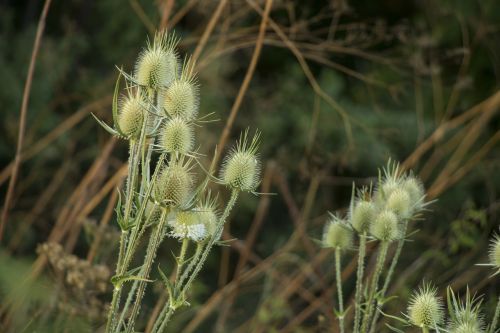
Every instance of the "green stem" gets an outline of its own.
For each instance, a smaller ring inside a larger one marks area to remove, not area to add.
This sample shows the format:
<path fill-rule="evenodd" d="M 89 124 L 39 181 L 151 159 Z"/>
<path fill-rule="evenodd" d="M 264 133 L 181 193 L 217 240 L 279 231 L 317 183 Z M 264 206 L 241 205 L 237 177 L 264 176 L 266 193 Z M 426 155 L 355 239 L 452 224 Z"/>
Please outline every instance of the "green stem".
<path fill-rule="evenodd" d="M 339 313 L 340 311 L 339 319 L 340 333 L 344 333 L 345 329 L 344 324 L 344 316 L 343 295 L 342 291 L 341 270 L 341 251 L 338 247 L 335 251 L 335 264 L 336 278 L 337 290 L 339 306 Z"/>
<path fill-rule="evenodd" d="M 192 272 L 184 286 L 180 286 L 180 290 L 176 296 L 178 298 L 174 300 L 169 300 L 170 304 L 178 303 L 180 297 L 183 297 L 189 289 L 192 283 L 197 276 L 203 265 L 212 247 L 220 236 L 223 230 L 225 222 L 236 202 L 240 191 L 232 190 L 231 196 L 221 217 L 219 220 L 218 224 L 213 236 L 212 236 L 203 250 L 200 259 L 196 263 Z M 163 316 L 161 314 L 156 321 L 154 327 L 157 327 L 159 321 L 160 323 L 158 330 L 152 332 L 158 333 L 162 333 L 175 310 L 175 308 L 170 306 Z M 165 306 L 163 310 L 166 310 Z"/>
<path fill-rule="evenodd" d="M 374 275 L 373 275 L 367 302 L 367 306 L 363 320 L 361 328 L 361 332 L 368 332 L 368 324 L 370 321 L 373 311 L 373 305 L 375 294 L 377 293 L 378 285 L 379 278 L 383 269 L 384 264 L 386 257 L 388 249 L 389 243 L 382 241 L 380 245 L 380 249 L 378 255 Z"/>
<path fill-rule="evenodd" d="M 184 238 L 182 242 L 180 253 L 178 259 L 178 264 L 176 274 L 176 281 L 178 280 L 183 268 L 185 256 L 189 245 L 189 238 Z"/>
<path fill-rule="evenodd" d="M 404 245 L 408 224 L 408 219 L 403 222 L 401 233 L 403 236 L 398 242 L 397 247 L 395 252 L 385 279 L 383 287 L 379 295 L 383 298 L 386 295 L 391 279 L 400 256 Z M 371 325 L 370 333 L 374 333 L 376 323 L 379 317 L 380 313 L 376 312 L 374 315 Z M 380 305 L 377 299 L 377 307 Z"/>
<path fill-rule="evenodd" d="M 492 323 L 490 329 L 490 333 L 494 333 L 497 326 L 498 321 L 500 316 L 500 297 L 499 295 L 497 302 L 497 304 L 494 316 L 492 320 Z"/>
<path fill-rule="evenodd" d="M 429 333 L 429 329 L 426 327 L 422 327 L 422 333 Z"/>
<path fill-rule="evenodd" d="M 362 283 L 364 272 L 364 262 L 366 251 L 366 236 L 367 238 L 366 232 L 359 235 L 360 240 L 358 256 L 356 284 L 355 301 L 355 313 L 353 333 L 359 333 L 359 328 L 361 313 L 362 291 Z"/>
<path fill-rule="evenodd" d="M 144 263 L 144 270 L 141 275 L 141 279 L 147 279 L 149 275 L 151 268 L 159 246 L 162 240 L 164 233 L 163 229 L 165 225 L 167 220 L 168 210 L 164 209 L 159 223 L 153 231 L 151 235 L 148 247 L 146 253 L 146 257 Z M 127 327 L 126 332 L 133 332 L 137 315 L 138 315 L 142 299 L 143 298 L 146 286 L 146 281 L 140 281 L 137 292 L 137 295 L 135 301 L 129 320 Z"/>

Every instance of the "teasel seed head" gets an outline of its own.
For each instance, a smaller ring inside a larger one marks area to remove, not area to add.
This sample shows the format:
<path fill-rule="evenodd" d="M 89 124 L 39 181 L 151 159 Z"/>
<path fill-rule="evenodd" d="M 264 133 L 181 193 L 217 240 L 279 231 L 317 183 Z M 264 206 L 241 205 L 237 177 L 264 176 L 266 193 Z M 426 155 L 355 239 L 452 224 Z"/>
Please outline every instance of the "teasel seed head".
<path fill-rule="evenodd" d="M 369 229 L 371 224 L 376 216 L 377 209 L 374 203 L 370 201 L 360 200 L 355 203 L 350 215 L 350 221 L 353 227 L 356 231 L 360 233 L 367 232 Z"/>
<path fill-rule="evenodd" d="M 177 75 L 178 67 L 178 61 L 175 49 L 178 42 L 175 36 L 169 35 L 165 32 L 160 32 L 155 35 L 152 45 L 149 41 L 146 48 L 140 53 L 135 70 L 135 78 L 138 84 L 156 90 L 164 89 L 170 85 Z"/>
<path fill-rule="evenodd" d="M 200 220 L 196 211 L 179 211 L 167 222 L 172 229 L 170 235 L 176 238 L 183 239 L 187 238 L 193 241 L 197 242 L 201 241 L 207 237 L 207 231 L 205 226 Z"/>
<path fill-rule="evenodd" d="M 402 189 L 407 192 L 413 205 L 415 210 L 420 210 L 424 204 L 425 194 L 425 190 L 423 185 L 421 181 L 413 175 L 408 175 L 402 182 Z"/>
<path fill-rule="evenodd" d="M 500 270 L 500 235 L 495 235 L 497 236 L 494 236 L 490 244 L 489 251 L 489 257 L 490 265 L 491 265 L 496 269 Z"/>
<path fill-rule="evenodd" d="M 392 242 L 400 237 L 399 223 L 398 218 L 396 214 L 389 210 L 384 210 L 378 213 L 370 227 L 370 232 L 372 236 L 379 240 L 383 242 Z"/>
<path fill-rule="evenodd" d="M 397 216 L 403 219 L 410 218 L 413 212 L 413 204 L 411 201 L 410 196 L 407 191 L 401 188 L 395 188 L 391 193 L 386 200 L 386 209 L 393 211 Z"/>
<path fill-rule="evenodd" d="M 121 105 L 120 110 L 118 114 L 118 126 L 122 133 L 129 139 L 138 139 L 140 135 L 142 128 L 144 120 L 145 114 L 145 102 L 141 94 L 139 92 L 134 95 L 130 94 L 121 101 Z"/>
<path fill-rule="evenodd" d="M 159 142 L 161 149 L 168 153 L 177 153 L 186 154 L 192 150 L 194 142 L 194 133 L 192 127 L 192 125 L 188 123 L 180 117 L 174 117 L 166 122 L 164 126 L 160 130 Z"/>
<path fill-rule="evenodd" d="M 468 322 L 464 322 L 457 325 L 448 331 L 448 332 L 453 333 L 484 333 L 484 330 L 480 327 L 473 323 Z"/>
<path fill-rule="evenodd" d="M 180 77 L 174 81 L 168 89 L 164 92 L 162 97 L 163 101 L 163 106 L 167 113 L 172 117 L 180 117 L 186 120 L 193 120 L 197 115 L 199 107 L 199 92 L 197 79 L 194 70 L 194 61 L 188 58 L 184 63 Z"/>
<path fill-rule="evenodd" d="M 248 129 L 241 136 L 235 148 L 233 148 L 225 159 L 221 171 L 221 178 L 224 184 L 234 189 L 242 191 L 254 191 L 259 184 L 260 172 L 260 163 L 257 155 L 257 151 L 259 144 L 259 138 L 260 134 L 258 131 L 249 143 L 248 138 Z"/>
<path fill-rule="evenodd" d="M 408 307 L 408 317 L 413 325 L 423 328 L 434 328 L 442 324 L 444 318 L 442 301 L 437 295 L 437 290 L 429 284 L 424 284 L 417 292 L 412 295 Z"/>
<path fill-rule="evenodd" d="M 353 235 L 352 230 L 348 227 L 346 222 L 341 219 L 337 217 L 332 215 L 326 224 L 324 230 L 322 239 L 322 243 L 323 247 L 328 248 L 333 248 L 341 250 L 347 249 L 352 246 L 353 239 Z"/>
<path fill-rule="evenodd" d="M 190 171 L 191 170 L 190 159 L 186 162 L 182 159 L 171 162 L 168 166 L 163 169 L 155 186 L 155 200 L 166 206 L 173 207 L 183 207 L 189 203 L 193 184 L 193 177 Z"/>

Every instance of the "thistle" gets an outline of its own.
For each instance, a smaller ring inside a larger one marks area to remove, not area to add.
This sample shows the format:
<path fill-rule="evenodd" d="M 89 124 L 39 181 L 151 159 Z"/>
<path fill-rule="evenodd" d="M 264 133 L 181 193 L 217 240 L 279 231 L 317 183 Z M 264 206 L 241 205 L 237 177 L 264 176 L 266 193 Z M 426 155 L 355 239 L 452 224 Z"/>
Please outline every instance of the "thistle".
<path fill-rule="evenodd" d="M 185 154 L 189 153 L 192 149 L 194 144 L 194 134 L 192 126 L 180 117 L 174 117 L 166 122 L 165 125 L 161 128 L 159 136 L 159 145 L 161 150 L 168 153 L 176 153 Z"/>
<path fill-rule="evenodd" d="M 423 332 L 428 332 L 428 329 L 436 329 L 442 324 L 444 316 L 443 309 L 443 305 L 441 299 L 437 295 L 437 289 L 428 284 L 423 284 L 416 293 L 414 291 L 408 306 L 407 315 L 411 324 L 421 328 Z"/>
<path fill-rule="evenodd" d="M 168 115 L 172 117 L 179 117 L 187 121 L 192 120 L 195 118 L 198 112 L 199 104 L 199 96 L 197 80 L 194 71 L 194 62 L 190 60 L 184 61 L 184 63 L 180 77 L 174 81 L 172 83 L 162 96 L 163 100 L 163 107 Z"/>
<path fill-rule="evenodd" d="M 260 163 L 257 154 L 259 143 L 260 132 L 257 132 L 249 143 L 248 129 L 240 138 L 236 145 L 225 158 L 221 172 L 221 178 L 223 183 L 228 186 L 239 191 L 250 192 L 254 191 L 259 184 L 260 170 Z"/>
<path fill-rule="evenodd" d="M 360 200 L 355 203 L 351 213 L 350 220 L 351 224 L 356 231 L 360 233 L 367 232 L 369 229 L 376 215 L 376 211 L 377 209 L 374 203 L 370 201 Z"/>
<path fill-rule="evenodd" d="M 144 120 L 145 110 L 146 105 L 144 99 L 139 92 L 134 95 L 130 94 L 121 101 L 121 105 L 117 121 L 119 130 L 126 138 L 131 139 L 137 140 L 140 135 Z"/>
<path fill-rule="evenodd" d="M 347 222 L 337 217 L 338 216 L 331 215 L 330 219 L 325 226 L 322 239 L 322 243 L 323 247 L 328 248 L 333 248 L 336 250 L 343 250 L 347 249 L 351 247 L 353 242 L 353 236 L 352 232 L 347 225 Z"/>
<path fill-rule="evenodd" d="M 175 49 L 178 42 L 175 36 L 162 32 L 156 34 L 152 44 L 148 41 L 147 47 L 140 53 L 135 69 L 135 81 L 141 86 L 156 90 L 166 88 L 170 85 L 177 75 L 178 69 L 178 61 Z"/>
<path fill-rule="evenodd" d="M 400 237 L 399 223 L 397 215 L 393 212 L 389 210 L 383 210 L 376 216 L 370 228 L 370 232 L 372 236 L 379 240 L 383 242 L 392 242 Z"/>
<path fill-rule="evenodd" d="M 194 179 L 191 173 L 191 160 L 184 161 L 184 160 L 172 161 L 168 166 L 164 168 L 160 175 L 154 190 L 155 200 L 164 205 L 170 207 L 179 207 L 177 208 L 185 207 L 189 202 Z"/>

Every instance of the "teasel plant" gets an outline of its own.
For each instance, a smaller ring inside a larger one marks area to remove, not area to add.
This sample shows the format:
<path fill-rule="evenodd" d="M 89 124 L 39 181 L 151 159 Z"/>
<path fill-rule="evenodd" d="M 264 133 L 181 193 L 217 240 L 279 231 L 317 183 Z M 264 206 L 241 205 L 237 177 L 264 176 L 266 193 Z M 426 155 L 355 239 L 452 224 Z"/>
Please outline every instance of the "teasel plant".
<path fill-rule="evenodd" d="M 258 155 L 259 131 L 251 137 L 249 129 L 241 134 L 239 141 L 224 159 L 220 173 L 216 172 L 216 150 L 209 168 L 204 167 L 195 144 L 195 129 L 210 121 L 208 116 L 198 117 L 199 105 L 199 89 L 195 71 L 195 62 L 188 58 L 181 62 L 177 49 L 178 38 L 173 34 L 162 31 L 156 34 L 139 55 L 134 71 L 130 74 L 120 68 L 114 91 L 112 111 L 113 127 L 94 117 L 101 126 L 113 135 L 126 140 L 129 145 L 128 171 L 124 190 L 120 192 L 116 210 L 116 218 L 121 231 L 115 275 L 110 279 L 114 287 L 105 332 L 135 332 L 143 298 L 151 277 L 155 258 L 166 237 L 178 239 L 179 249 L 169 249 L 175 254 L 175 266 L 167 272 L 158 264 L 158 272 L 168 297 L 154 323 L 152 333 L 165 332 L 170 319 L 178 308 L 188 305 L 188 293 L 213 247 L 224 244 L 221 237 L 225 222 L 234 207 L 241 192 L 255 192 L 260 180 L 260 163 Z M 213 194 L 210 184 L 221 184 L 230 191 L 229 199 L 221 206 L 219 202 L 222 195 Z M 137 267 L 131 267 L 133 261 L 143 256 L 143 263 Z M 120 83 L 122 79 L 126 82 L 125 91 L 120 96 Z M 143 240 L 147 246 L 144 254 L 139 248 Z"/>

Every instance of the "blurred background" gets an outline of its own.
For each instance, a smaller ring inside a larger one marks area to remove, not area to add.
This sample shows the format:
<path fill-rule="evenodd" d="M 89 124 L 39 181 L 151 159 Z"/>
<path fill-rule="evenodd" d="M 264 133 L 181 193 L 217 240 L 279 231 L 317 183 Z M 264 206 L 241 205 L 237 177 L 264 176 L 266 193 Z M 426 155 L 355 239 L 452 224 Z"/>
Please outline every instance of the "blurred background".
<path fill-rule="evenodd" d="M 91 112 L 110 123 L 113 87 L 119 65 L 131 72 L 138 53 L 157 28 L 169 28 L 181 37 L 181 53 L 196 53 L 201 90 L 201 114 L 214 112 L 219 121 L 205 125 L 197 134 L 204 152 L 211 153 L 232 111 L 236 119 L 229 127 L 233 141 L 245 127 L 262 130 L 263 181 L 259 190 L 277 195 L 243 196 L 223 237 L 234 240 L 226 247 L 215 249 L 190 295 L 191 306 L 181 309 L 172 320 L 172 332 L 335 332 L 333 254 L 316 246 L 328 212 L 345 211 L 351 196 L 352 183 L 368 185 L 391 157 L 422 177 L 429 199 L 436 199 L 422 220 L 411 224 L 412 235 L 403 252 L 389 294 L 398 296 L 386 304 L 386 312 L 397 315 L 404 311 L 410 292 L 424 279 L 436 283 L 442 296 L 449 284 L 462 294 L 467 286 L 476 294 L 485 296 L 485 309 L 492 309 L 500 288 L 488 269 L 474 265 L 487 261 L 488 239 L 498 230 L 500 202 L 500 115 L 500 3 L 496 0 L 429 1 L 361 0 L 305 1 L 274 0 L 263 38 L 257 38 L 266 0 L 74 0 L 68 1 L 0 0 L 0 196 L 4 221 L 0 246 L 0 332 L 95 332 L 102 325 L 112 289 L 109 280 L 115 266 L 119 230 L 113 215 L 117 199 L 116 187 L 122 186 L 127 152 L 127 143 L 110 137 L 91 116 Z M 147 315 L 156 312 L 165 294 L 160 282 L 155 282 L 146 295 L 141 326 L 150 327 Z M 356 266 L 354 252 L 344 259 L 345 296 L 352 299 Z M 35 65 L 25 107 L 25 124 L 20 124 L 23 97 L 31 59 Z M 162 247 L 158 262 L 172 260 L 168 240 Z M 17 166 L 15 160 L 20 126 L 25 129 Z M 17 169 L 17 178 L 7 196 L 12 173 Z M 373 268 L 375 251 L 370 253 L 369 270 Z"/>

